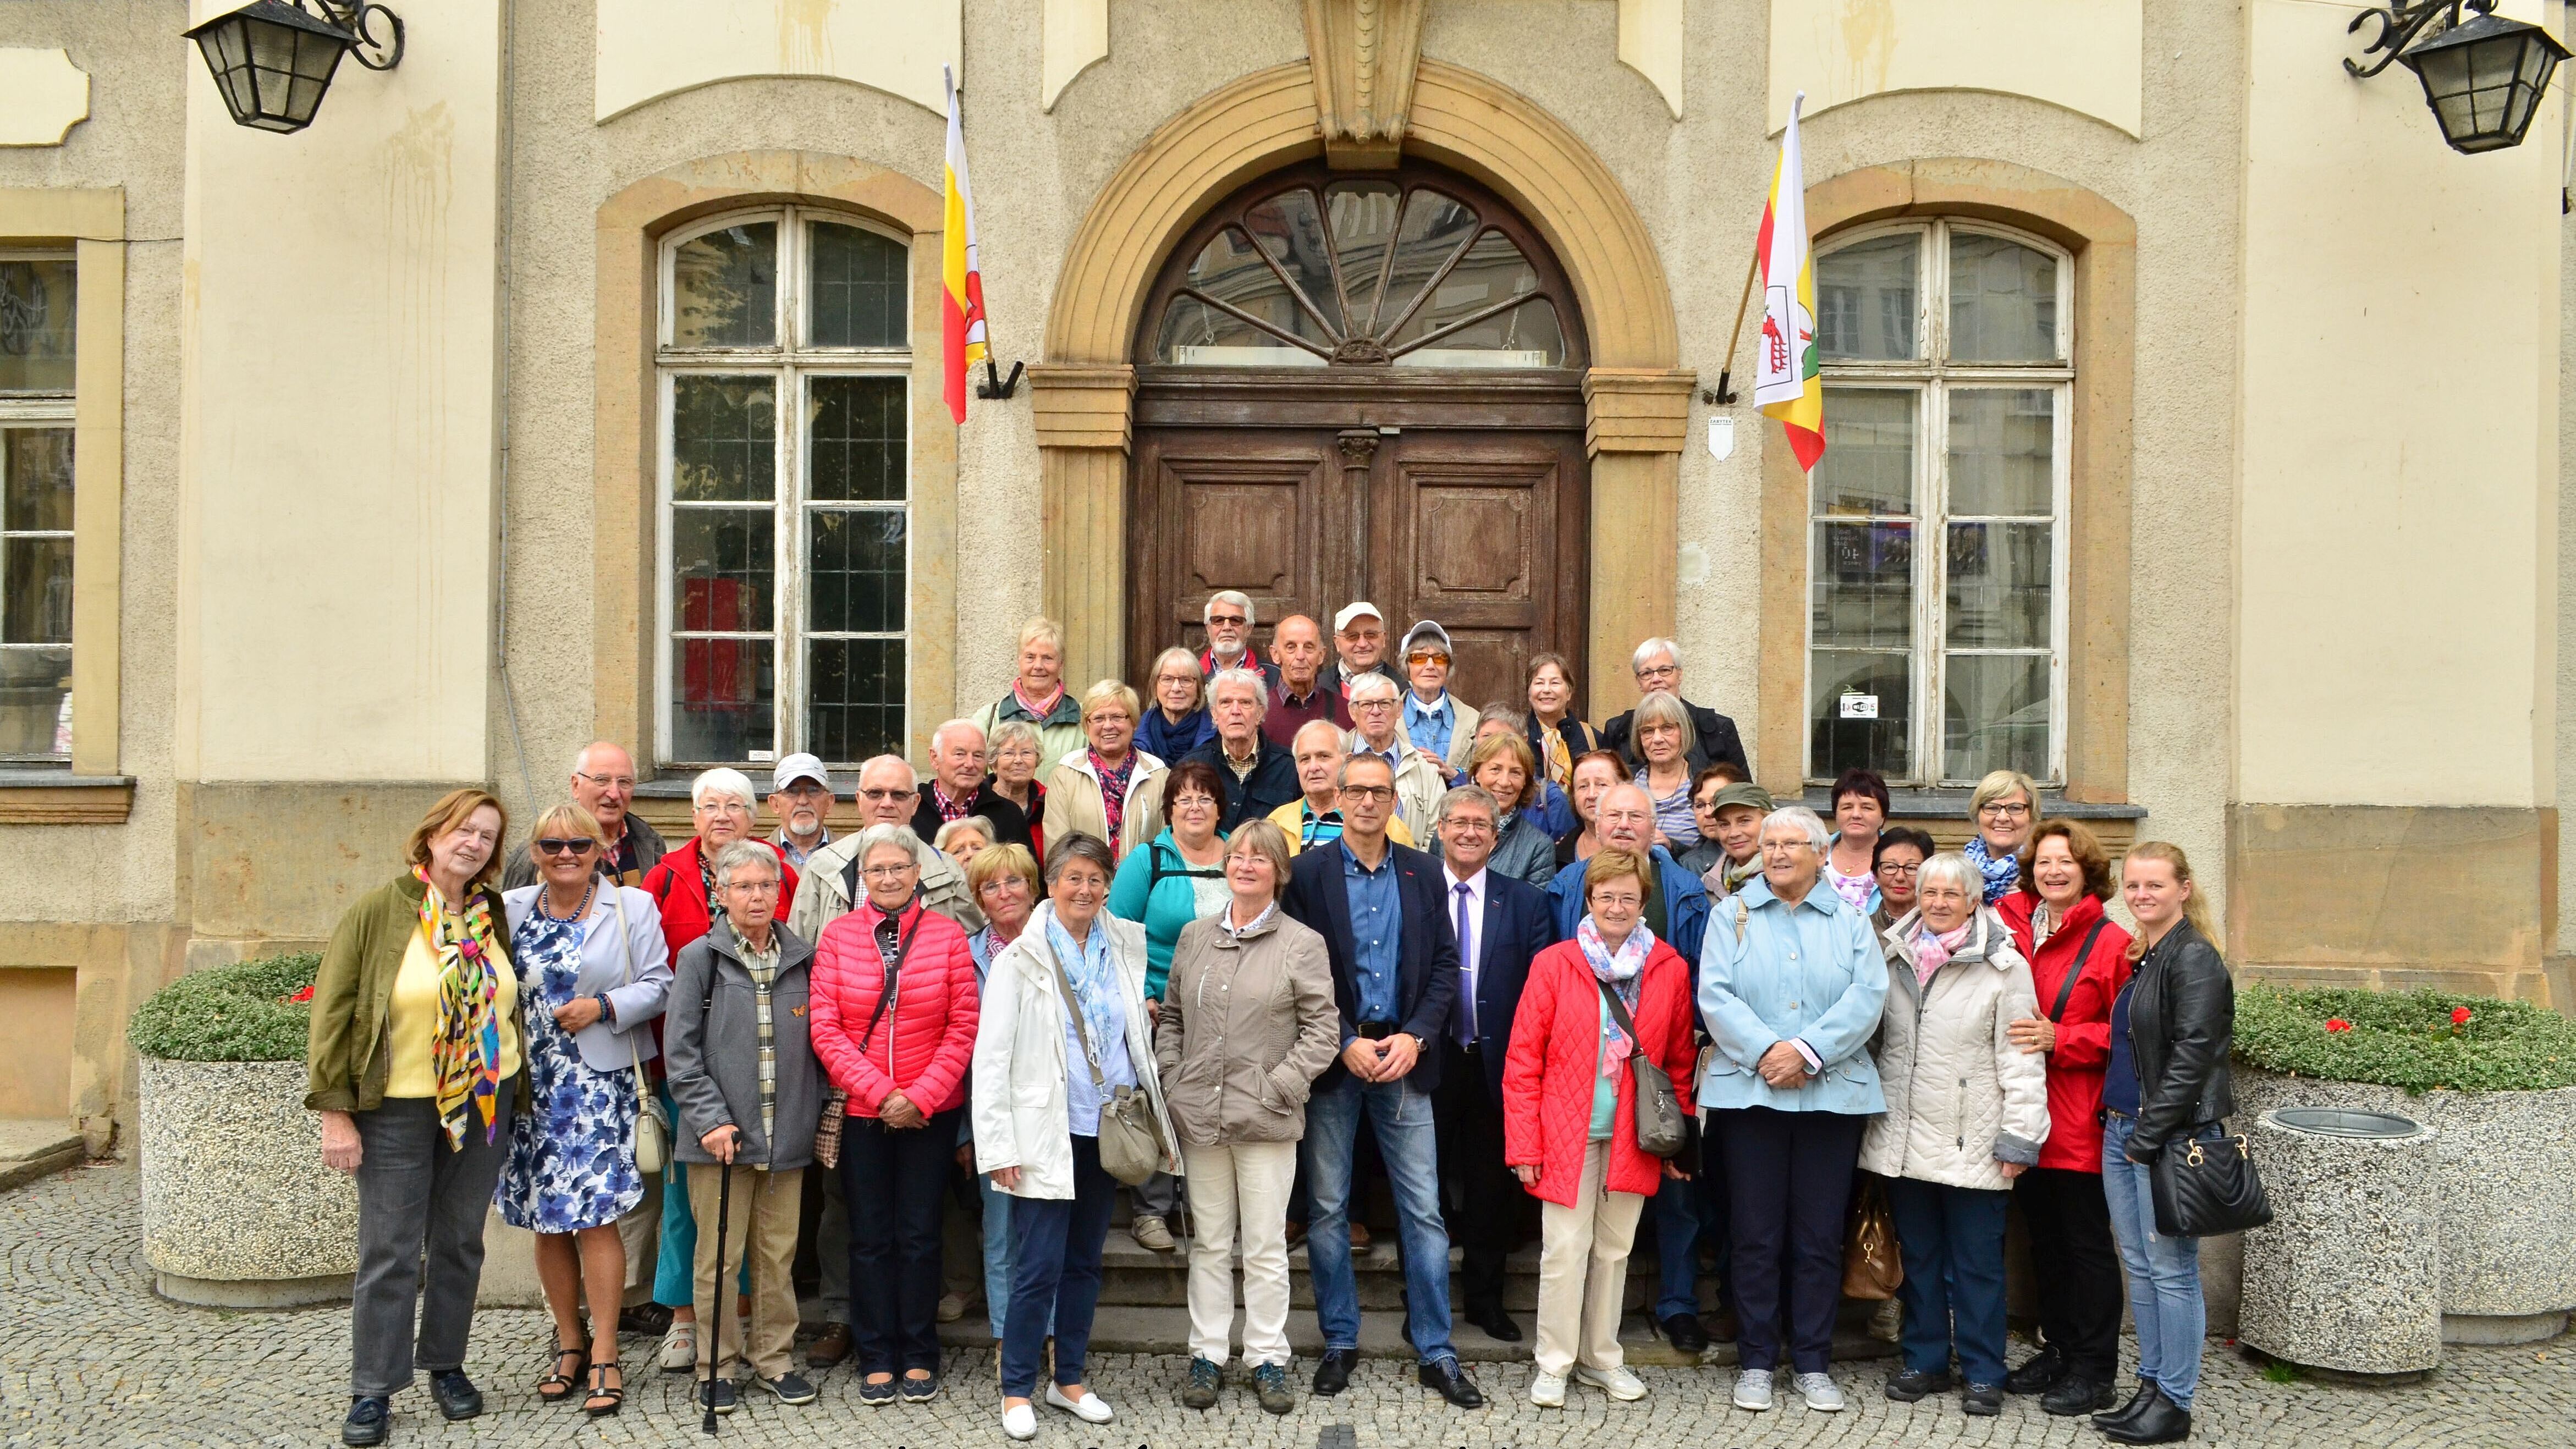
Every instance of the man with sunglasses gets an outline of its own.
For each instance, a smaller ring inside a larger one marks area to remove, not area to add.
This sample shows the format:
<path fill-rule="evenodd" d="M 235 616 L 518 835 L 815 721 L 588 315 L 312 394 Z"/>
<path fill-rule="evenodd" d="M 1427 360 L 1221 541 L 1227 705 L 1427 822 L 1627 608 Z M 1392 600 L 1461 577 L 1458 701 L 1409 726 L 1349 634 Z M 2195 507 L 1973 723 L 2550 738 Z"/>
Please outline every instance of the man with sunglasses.
<path fill-rule="evenodd" d="M 668 853 L 666 843 L 653 827 L 628 811 L 638 782 L 635 766 L 626 749 L 604 739 L 587 745 L 575 756 L 570 777 L 570 796 L 597 819 L 610 846 L 599 865 L 621 885 L 640 886 L 643 876 Z M 534 885 L 538 879 L 535 864 L 526 852 L 516 852 L 504 872 L 504 890 Z"/>
<path fill-rule="evenodd" d="M 1438 760 L 1453 783 L 1461 777 L 1476 734 L 1479 710 L 1454 699 L 1445 688 L 1452 671 L 1453 653 L 1450 636 L 1439 623 L 1427 619 L 1416 623 L 1405 637 L 1401 651 L 1410 688 L 1403 702 L 1402 729 L 1414 745 Z"/>
<path fill-rule="evenodd" d="M 1252 649 L 1252 633 L 1257 622 L 1250 598 L 1238 590 L 1221 590 L 1211 595 L 1202 612 L 1209 647 L 1199 655 L 1202 674 L 1211 679 L 1221 670 L 1231 667 L 1258 671 L 1266 687 L 1276 685 L 1279 676 L 1277 666 L 1260 660 Z"/>
<path fill-rule="evenodd" d="M 911 828 L 920 804 L 920 783 L 910 763 L 891 754 L 874 757 L 862 764 L 856 797 L 863 828 L 815 852 L 802 872 L 787 922 L 805 940 L 818 940 L 823 927 L 849 911 L 864 895 L 857 858 L 857 842 L 866 825 L 889 824 Z M 915 834 L 916 854 L 921 870 L 919 893 L 928 908 L 957 922 L 971 935 L 985 924 L 956 862 Z"/>

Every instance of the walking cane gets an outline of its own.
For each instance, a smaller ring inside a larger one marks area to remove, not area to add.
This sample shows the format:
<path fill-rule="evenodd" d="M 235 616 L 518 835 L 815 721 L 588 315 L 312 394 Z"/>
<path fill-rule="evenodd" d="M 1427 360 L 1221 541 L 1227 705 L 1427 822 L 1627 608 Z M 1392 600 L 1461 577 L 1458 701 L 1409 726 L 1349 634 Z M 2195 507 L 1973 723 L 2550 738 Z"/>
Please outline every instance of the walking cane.
<path fill-rule="evenodd" d="M 729 1224 L 730 1179 L 732 1164 L 729 1154 L 721 1170 L 719 1197 L 719 1219 L 716 1235 L 715 1316 L 709 1324 L 709 1330 L 714 1336 L 714 1345 L 710 1351 L 710 1372 L 701 1432 L 711 1436 L 717 1433 L 717 1414 L 714 1404 L 713 1388 L 717 1371 L 727 1367 L 721 1356 L 721 1325 L 733 1309 L 725 1290 L 729 1275 L 725 1272 L 727 1228 Z M 738 1148 L 741 1133 L 737 1130 L 730 1145 Z"/>

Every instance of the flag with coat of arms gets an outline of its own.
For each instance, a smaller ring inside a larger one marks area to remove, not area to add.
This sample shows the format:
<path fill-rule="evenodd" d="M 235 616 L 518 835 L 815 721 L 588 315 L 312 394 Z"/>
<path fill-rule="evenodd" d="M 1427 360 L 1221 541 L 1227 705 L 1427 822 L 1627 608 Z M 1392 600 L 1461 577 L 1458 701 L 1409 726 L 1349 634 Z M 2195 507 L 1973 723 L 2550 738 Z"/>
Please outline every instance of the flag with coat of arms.
<path fill-rule="evenodd" d="M 1757 239 L 1764 302 L 1753 400 L 1763 413 L 1778 420 L 1802 470 L 1812 470 L 1824 452 L 1822 388 L 1816 340 L 1813 258 L 1804 210 L 1798 115 L 1805 97 L 1799 92 L 1792 106 Z"/>

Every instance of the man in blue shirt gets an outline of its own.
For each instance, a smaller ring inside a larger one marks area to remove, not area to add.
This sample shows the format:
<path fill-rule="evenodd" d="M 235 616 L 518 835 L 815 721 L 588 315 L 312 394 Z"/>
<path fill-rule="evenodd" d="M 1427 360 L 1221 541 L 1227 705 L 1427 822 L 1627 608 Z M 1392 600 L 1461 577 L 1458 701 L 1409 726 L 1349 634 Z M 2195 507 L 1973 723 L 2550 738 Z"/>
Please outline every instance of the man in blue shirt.
<path fill-rule="evenodd" d="M 1463 769 L 1478 727 L 1478 710 L 1456 701 L 1445 688 L 1452 671 L 1453 651 L 1449 635 L 1439 623 L 1426 619 L 1415 624 L 1405 637 L 1401 653 L 1410 687 L 1403 700 L 1402 724 L 1407 739 L 1442 763 L 1444 773 L 1455 783 Z"/>

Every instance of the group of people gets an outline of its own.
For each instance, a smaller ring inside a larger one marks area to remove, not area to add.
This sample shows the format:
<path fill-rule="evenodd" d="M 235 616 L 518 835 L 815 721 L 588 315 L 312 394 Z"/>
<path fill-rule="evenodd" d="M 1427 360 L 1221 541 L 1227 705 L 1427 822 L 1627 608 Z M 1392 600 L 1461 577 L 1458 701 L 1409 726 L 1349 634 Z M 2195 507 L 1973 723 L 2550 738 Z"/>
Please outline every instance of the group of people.
<path fill-rule="evenodd" d="M 817 1395 L 793 1358 L 799 1240 L 812 1238 L 826 1323 L 804 1367 L 854 1360 L 861 1403 L 925 1402 L 940 1393 L 944 1204 L 972 1172 L 1006 1434 L 1033 1438 L 1039 1402 L 1096 1426 L 1115 1414 L 1085 1373 L 1106 1242 L 1123 1188 L 1138 1246 L 1189 1253 L 1189 1408 L 1214 1407 L 1234 1357 L 1238 1260 L 1247 1384 L 1265 1411 L 1290 1411 L 1290 1250 L 1303 1239 L 1324 1346 L 1310 1391 L 1338 1395 L 1358 1367 L 1357 1204 L 1372 1173 L 1391 1194 L 1419 1382 L 1464 1409 L 1485 1403 L 1452 1342 L 1452 1233 L 1462 1316 L 1497 1339 L 1519 1341 L 1503 1274 L 1534 1201 L 1541 1242 L 1531 1400 L 1562 1407 L 1572 1383 L 1641 1399 L 1618 1338 L 1631 1246 L 1647 1224 L 1660 1266 L 1650 1316 L 1677 1349 L 1705 1349 L 1700 1253 L 1717 1263 L 1716 1326 L 1738 1346 L 1737 1407 L 1769 1410 L 1783 1363 L 1809 1409 L 1845 1407 L 1829 1367 L 1855 1182 L 1883 1183 L 1902 1257 L 1900 1401 L 1958 1390 L 1964 1413 L 1994 1415 L 2013 1392 L 2135 1444 L 2187 1436 L 2203 1328 L 2194 1243 L 2156 1233 L 2147 1165 L 2226 1117 L 2232 997 L 2188 861 L 2160 842 L 2128 850 L 2119 881 L 2136 935 L 2106 918 L 2112 865 L 2080 820 L 2042 819 L 2039 787 L 2007 771 L 1979 785 L 1963 850 L 1891 823 L 1886 783 L 1854 769 L 1829 790 L 1831 822 L 1754 784 L 1732 721 L 1683 697 L 1679 647 L 1649 639 L 1634 654 L 1639 705 L 1595 730 L 1574 715 L 1566 661 L 1537 655 L 1521 699 L 1475 707 L 1450 695 L 1451 638 L 1426 620 L 1398 642 L 1370 604 L 1341 609 L 1331 635 L 1292 615 L 1258 657 L 1250 601 L 1221 592 L 1206 605 L 1207 651 L 1167 650 L 1142 696 L 1118 680 L 1067 690 L 1057 626 L 1027 624 L 1010 693 L 931 734 L 928 779 L 891 754 L 859 768 L 856 833 L 831 835 L 832 781 L 812 755 L 779 761 L 765 801 L 730 767 L 691 782 L 692 838 L 672 847 L 631 810 L 638 775 L 626 750 L 597 742 L 516 851 L 501 801 L 475 788 L 443 797 L 410 836 L 404 872 L 354 905 L 333 934 L 313 997 L 310 1096 L 329 1165 L 356 1175 L 362 1225 L 346 1444 L 380 1444 L 417 1362 L 448 1419 L 482 1411 L 463 1364 L 488 1204 L 532 1232 L 557 1345 L 538 1397 L 618 1413 L 620 1310 L 647 1254 L 666 1370 L 694 1372 L 704 1410 L 736 1408 L 739 1376 L 788 1405 Z M 2019 1201 L 2038 1263 L 2041 1352 L 2005 1364 L 2004 1213 Z M 2135 1394 L 2114 1410 L 2123 1279 L 2141 1347 Z"/>

